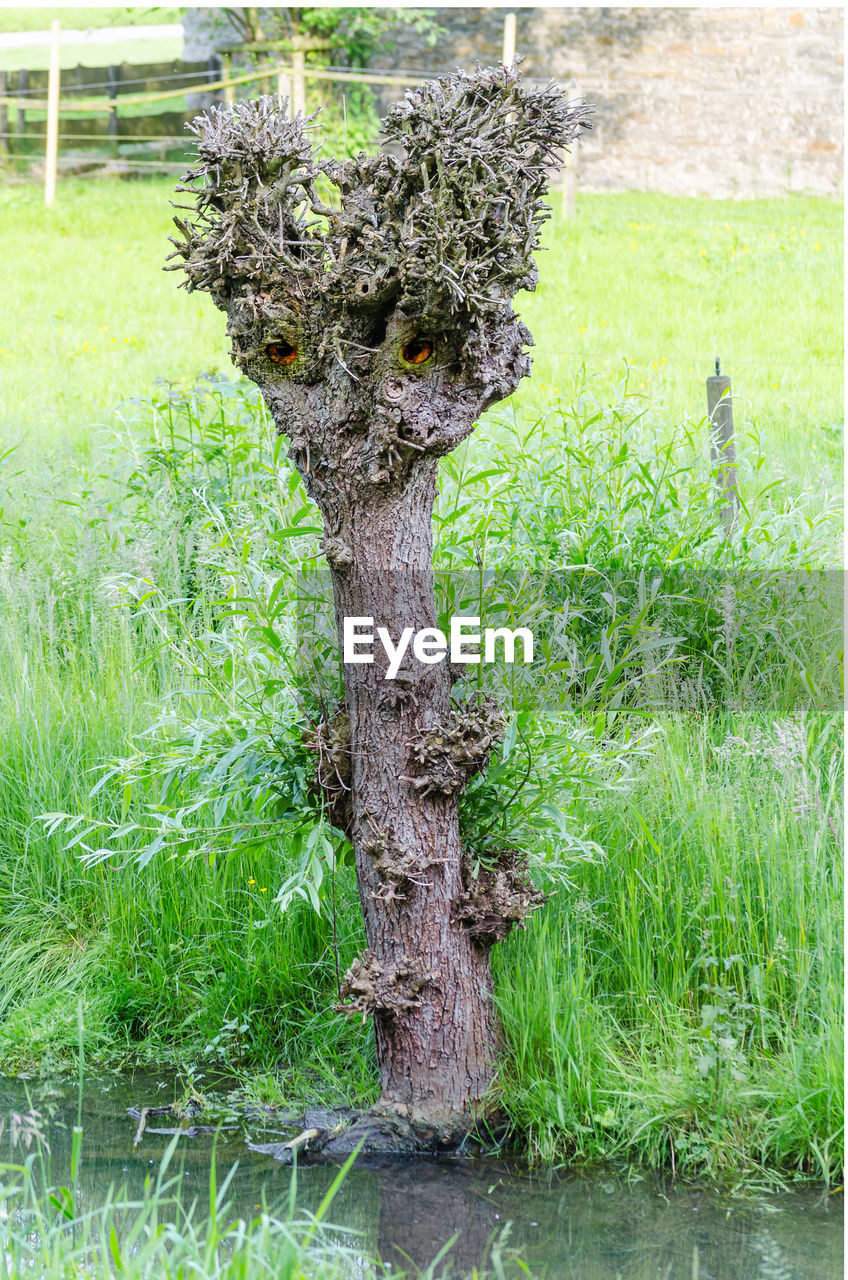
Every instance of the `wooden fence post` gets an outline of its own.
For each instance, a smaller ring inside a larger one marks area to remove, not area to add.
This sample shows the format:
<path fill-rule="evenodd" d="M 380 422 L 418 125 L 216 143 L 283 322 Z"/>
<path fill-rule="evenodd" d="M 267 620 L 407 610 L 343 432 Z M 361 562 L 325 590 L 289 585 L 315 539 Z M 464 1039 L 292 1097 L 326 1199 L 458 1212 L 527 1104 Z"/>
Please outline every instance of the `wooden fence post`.
<path fill-rule="evenodd" d="M 224 78 L 229 82 L 232 76 L 232 55 L 228 51 L 221 54 Z M 224 90 L 224 97 L 226 105 L 232 105 L 235 101 L 235 87 L 230 83 L 226 83 Z"/>
<path fill-rule="evenodd" d="M 270 73 L 270 67 L 267 82 L 260 81 L 258 87 L 262 93 L 273 94 L 273 79 Z M 257 53 L 257 71 L 269 66 L 269 59 L 267 54 L 263 53 Z"/>
<path fill-rule="evenodd" d="M 571 150 L 565 153 L 562 171 L 562 215 L 564 220 L 569 220 L 574 218 L 576 206 L 576 198 L 578 142 L 575 138 Z M 579 96 L 577 86 L 572 82 L 568 87 L 569 101 Z"/>
<path fill-rule="evenodd" d="M 8 111 L 6 101 L 0 101 L 0 160 L 2 160 L 9 154 L 8 127 Z M 8 92 L 7 79 L 7 73 L 4 71 L 0 71 L 0 99 L 5 99 Z"/>
<path fill-rule="evenodd" d="M 46 135 L 45 180 L 44 193 L 45 205 L 49 207 L 55 198 L 58 151 L 58 138 L 60 83 L 60 55 L 61 25 L 58 20 L 53 20 L 51 27 L 51 38 L 48 80 L 48 97 Z"/>
<path fill-rule="evenodd" d="M 503 43 L 502 62 L 507 67 L 511 67 L 515 59 L 516 52 L 517 25 L 515 12 L 507 12 L 504 18 Z"/>
<path fill-rule="evenodd" d="M 281 104 L 285 100 L 287 104 L 287 113 L 291 116 L 292 88 L 290 76 L 284 71 L 279 71 L 277 78 L 277 93 Z"/>
<path fill-rule="evenodd" d="M 207 60 L 206 64 L 208 73 L 207 83 L 214 85 L 222 79 L 223 64 L 219 53 L 213 53 Z M 214 101 L 218 96 L 220 91 L 213 89 L 210 93 L 210 98 Z"/>
<path fill-rule="evenodd" d="M 293 68 L 292 85 L 292 100 L 290 114 L 293 118 L 299 114 L 306 115 L 305 84 L 305 52 L 301 49 L 295 48 L 292 55 Z"/>
<path fill-rule="evenodd" d="M 108 127 L 109 136 L 112 141 L 112 149 L 116 155 L 118 150 L 117 141 L 119 131 L 117 101 L 118 91 L 118 84 L 120 77 L 120 67 L 111 64 L 107 70 L 107 78 L 108 84 L 107 91 L 109 99 L 115 101 L 115 106 L 110 108 L 109 114 Z"/>
<path fill-rule="evenodd" d="M 716 374 L 707 379 L 707 399 L 712 463 L 716 470 L 716 485 L 718 492 L 719 511 L 726 530 L 729 534 L 735 524 L 739 509 L 732 404 L 729 377 L 720 374 L 720 361 L 716 356 L 715 364 Z"/>
<path fill-rule="evenodd" d="M 18 98 L 16 114 L 16 137 L 19 141 L 24 138 L 26 134 L 26 100 L 24 96 Z M 18 90 L 21 95 L 25 93 L 28 87 L 29 77 L 29 72 L 25 68 L 18 71 Z"/>

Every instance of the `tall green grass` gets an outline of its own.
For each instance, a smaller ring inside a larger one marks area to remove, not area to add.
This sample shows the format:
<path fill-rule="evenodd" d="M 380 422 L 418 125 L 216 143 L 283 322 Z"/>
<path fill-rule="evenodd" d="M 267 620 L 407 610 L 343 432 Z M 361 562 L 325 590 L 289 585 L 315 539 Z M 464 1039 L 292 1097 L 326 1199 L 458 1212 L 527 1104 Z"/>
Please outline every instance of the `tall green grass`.
<path fill-rule="evenodd" d="M 641 1158 L 725 1177 L 765 1168 L 829 1178 L 839 1152 L 838 971 L 839 833 L 838 619 L 826 567 L 834 562 L 837 523 L 818 495 L 759 494 L 757 464 L 742 468 L 743 520 L 729 541 L 714 507 L 709 457 L 685 429 L 661 446 L 641 401 L 603 407 L 587 392 L 566 412 L 553 413 L 527 437 L 503 415 L 482 431 L 477 464 L 468 450 L 446 464 L 437 515 L 438 564 L 458 573 L 484 563 L 511 585 L 517 607 L 545 619 L 569 602 L 566 660 L 510 695 L 531 753 L 531 786 L 512 794 L 528 763 L 521 750 L 470 789 L 464 821 L 471 841 L 498 816 L 497 839 L 522 840 L 558 886 L 553 901 L 496 963 L 506 1051 L 498 1099 L 537 1154 Z M 322 1089 L 351 1102 L 374 1095 L 368 1032 L 327 1016 L 337 978 L 363 940 L 351 870 L 338 866 L 321 917 L 296 893 L 282 915 L 273 898 L 303 863 L 290 826 L 269 805 L 292 806 L 290 766 L 280 775 L 291 677 L 278 649 L 287 617 L 265 621 L 269 599 L 296 606 L 296 570 L 316 544 L 305 528 L 307 510 L 272 442 L 255 396 L 228 388 L 163 399 L 111 440 L 72 515 L 89 540 L 63 539 L 59 497 L 4 563 L 4 718 L 12 730 L 0 777 L 4 820 L 0 1054 L 7 1068 L 61 1068 L 75 1051 L 75 998 L 85 999 L 88 1051 L 97 1060 L 232 1066 L 277 1073 L 288 1096 Z M 217 620 L 214 599 L 254 598 L 241 619 Z M 566 813 L 565 826 L 538 827 L 539 805 Z M 809 594 L 784 590 L 784 556 L 788 559 Z M 664 455 L 672 464 L 647 473 L 642 459 Z M 663 582 L 672 548 L 683 570 Z M 37 815 L 79 813 L 71 826 Z M 777 595 L 752 588 L 777 576 Z M 710 573 L 717 603 L 703 607 Z"/>
<path fill-rule="evenodd" d="M 834 444 L 819 425 L 838 416 L 837 384 L 808 370 L 809 409 L 766 404 L 759 425 L 739 413 L 742 515 L 727 540 L 713 503 L 714 481 L 699 403 L 702 377 L 661 385 L 644 348 L 629 372 L 616 364 L 624 338 L 643 341 L 628 317 L 675 297 L 676 282 L 620 262 L 620 198 L 584 198 L 574 228 L 553 228 L 558 295 L 539 294 L 523 307 L 540 340 L 534 381 L 513 403 L 488 416 L 471 442 L 444 462 L 436 522 L 439 568 L 461 578 L 484 572 L 545 632 L 545 675 L 504 690 L 521 733 L 494 775 L 469 789 L 465 831 L 524 840 L 554 894 L 546 909 L 496 955 L 497 990 L 505 1041 L 497 1098 L 528 1150 L 542 1157 L 639 1159 L 720 1178 L 834 1176 L 841 1152 L 839 767 L 838 507 L 832 495 Z M 37 214 L 30 193 L 3 194 L 31 303 L 30 334 L 9 346 L 3 433 L 18 445 L 0 461 L 0 1059 L 4 1070 L 69 1068 L 77 1046 L 76 1001 L 84 1000 L 87 1054 L 94 1063 L 140 1061 L 243 1068 L 267 1097 L 322 1092 L 353 1103 L 374 1096 L 369 1030 L 329 1017 L 337 979 L 363 941 L 351 869 L 321 859 L 295 829 L 308 809 L 303 759 L 280 642 L 292 636 L 297 566 L 315 555 L 314 515 L 270 434 L 255 393 L 211 381 L 184 393 L 199 371 L 225 365 L 220 320 L 158 273 L 166 189 L 154 182 L 93 202 L 88 189 L 65 187 L 55 215 Z M 554 336 L 572 342 L 572 314 L 596 270 L 616 331 L 578 378 L 553 384 Z M 834 327 L 838 271 L 831 262 L 782 324 L 787 344 Z M 720 221 L 714 206 L 639 197 L 643 223 L 673 215 Z M 807 225 L 832 218 L 830 205 L 765 201 L 761 216 Z M 769 281 L 757 273 L 737 276 L 736 338 Z M 47 319 L 90 350 L 73 359 L 57 348 L 39 384 Z M 145 337 L 121 356 L 88 339 L 95 319 L 123 342 L 123 325 Z M 214 604 L 230 591 L 252 603 L 236 618 Z M 317 866 L 324 867 L 320 916 L 308 901 Z M 144 398 L 154 373 L 182 384 Z M 63 285 L 44 286 L 50 262 L 64 261 Z M 115 253 L 94 263 L 92 227 Z M 40 819 L 47 813 L 86 815 L 78 825 Z M 740 224 L 757 213 L 754 203 L 731 207 Z M 272 901 L 285 883 L 293 886 L 285 913 Z M 751 352 L 769 336 L 757 328 L 744 337 Z M 34 255 L 22 226 L 32 214 Z M 799 229 L 794 263 L 806 264 Z M 132 393 L 116 419 L 106 410 Z"/>
<path fill-rule="evenodd" d="M 642 764 L 624 803 L 599 803 L 591 814 L 593 835 L 606 852 L 557 895 L 527 933 L 511 941 L 497 958 L 498 1001 L 508 1046 L 498 1093 L 510 1115 L 543 1160 L 571 1154 L 598 1159 L 631 1156 L 720 1179 L 760 1173 L 765 1168 L 829 1180 L 838 1176 L 842 1143 L 841 1058 L 841 861 L 836 833 L 842 760 L 833 722 L 810 719 L 769 727 L 765 716 L 736 717 L 733 736 L 714 720 L 670 721 L 653 755 Z"/>

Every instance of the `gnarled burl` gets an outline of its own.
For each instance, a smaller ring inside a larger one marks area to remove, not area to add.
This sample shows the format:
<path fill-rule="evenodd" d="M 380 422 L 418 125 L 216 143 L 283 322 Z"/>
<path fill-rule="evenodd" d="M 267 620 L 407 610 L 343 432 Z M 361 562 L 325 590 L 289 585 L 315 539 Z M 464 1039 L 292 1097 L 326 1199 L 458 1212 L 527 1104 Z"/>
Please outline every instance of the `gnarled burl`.
<path fill-rule="evenodd" d="M 511 309 L 513 295 L 537 281 L 533 255 L 546 212 L 540 198 L 563 150 L 588 123 L 588 111 L 551 88 L 524 88 L 514 69 L 501 68 L 448 77 L 410 93 L 391 109 L 383 129 L 389 148 L 340 163 L 317 158 L 308 121 L 290 118 L 272 97 L 212 110 L 194 123 L 199 161 L 179 189 L 193 194 L 191 215 L 174 219 L 182 238 L 174 240 L 188 289 L 205 289 L 227 314 L 234 361 L 259 387 L 324 523 L 322 549 L 331 570 L 339 631 L 344 617 L 369 617 L 397 640 L 403 628 L 435 627 L 431 518 L 439 458 L 466 438 L 485 409 L 511 394 L 529 370 L 530 335 Z M 396 680 L 388 681 L 378 644 L 373 665 L 345 665 L 345 708 L 313 734 L 318 779 L 327 791 L 332 819 L 352 840 L 368 947 L 344 978 L 346 1010 L 373 1016 L 382 1093 L 374 1128 L 448 1146 L 468 1130 L 494 1077 L 496 1029 L 491 1000 L 490 947 L 539 902 L 514 851 L 504 851 L 502 867 L 471 880 L 459 841 L 458 795 L 498 742 L 502 720 L 492 701 L 453 702 L 451 666 L 409 659 Z M 321 188 L 338 192 L 338 202 L 318 196 Z"/>

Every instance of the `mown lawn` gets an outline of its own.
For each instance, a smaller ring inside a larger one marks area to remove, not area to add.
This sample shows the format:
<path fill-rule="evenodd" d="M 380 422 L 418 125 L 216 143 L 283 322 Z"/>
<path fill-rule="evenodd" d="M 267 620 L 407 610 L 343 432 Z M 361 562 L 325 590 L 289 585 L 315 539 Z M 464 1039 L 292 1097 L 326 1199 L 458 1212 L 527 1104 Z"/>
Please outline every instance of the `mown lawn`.
<path fill-rule="evenodd" d="M 789 476 L 832 484 L 840 468 L 842 407 L 842 207 L 821 198 L 711 201 L 622 193 L 579 197 L 577 220 L 565 225 L 558 216 L 548 230 L 536 295 L 526 295 L 519 306 L 537 340 L 533 375 L 514 400 L 535 410 L 568 395 L 584 365 L 602 395 L 609 395 L 626 375 L 630 390 L 643 393 L 670 422 L 701 419 L 705 411 L 704 383 L 718 354 L 733 380 L 737 429 L 758 431 L 771 459 L 781 459 Z M 202 371 L 232 372 L 221 318 L 205 295 L 187 295 L 162 268 L 169 234 L 171 180 L 160 179 L 118 183 L 66 181 L 52 210 L 44 210 L 38 187 L 0 190 L 8 309 L 0 331 L 4 437 L 33 440 L 38 450 L 63 442 L 89 440 L 92 421 L 101 420 L 127 395 L 149 395 L 157 379 L 187 385 Z M 558 215 L 558 192 L 551 199 Z"/>

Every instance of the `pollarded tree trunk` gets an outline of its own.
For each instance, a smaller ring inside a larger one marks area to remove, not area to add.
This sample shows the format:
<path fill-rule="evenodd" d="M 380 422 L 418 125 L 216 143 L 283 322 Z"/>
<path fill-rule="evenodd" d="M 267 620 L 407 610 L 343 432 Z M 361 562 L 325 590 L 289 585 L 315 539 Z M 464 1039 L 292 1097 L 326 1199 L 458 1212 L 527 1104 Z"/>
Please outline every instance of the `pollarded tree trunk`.
<path fill-rule="evenodd" d="M 488 949 L 475 945 L 453 910 L 464 895 L 456 794 L 474 766 L 482 763 L 498 729 L 497 717 L 487 705 L 466 714 L 460 751 L 472 758 L 454 760 L 428 745 L 428 730 L 436 733 L 451 721 L 451 674 L 445 662 L 426 666 L 409 654 L 397 680 L 386 680 L 386 661 L 345 667 L 346 710 L 352 754 L 352 812 L 350 826 L 369 951 L 347 975 L 344 989 L 354 1007 L 373 1014 L 384 1109 L 391 1106 L 418 1131 L 430 1130 L 438 1142 L 456 1138 L 456 1117 L 465 1117 L 491 1083 L 495 1050 Z M 369 496 L 351 512 L 342 535 L 353 556 L 349 567 L 333 573 L 337 618 L 375 618 L 396 638 L 409 626 L 415 632 L 435 626 L 431 523 L 435 484 L 435 460 L 417 467 L 400 495 L 376 501 Z"/>
<path fill-rule="evenodd" d="M 389 114 L 384 133 L 399 151 L 318 165 L 302 118 L 291 121 L 271 98 L 212 112 L 195 123 L 200 163 L 181 188 L 195 196 L 194 221 L 175 220 L 183 238 L 175 243 L 191 288 L 205 288 L 227 314 L 235 361 L 258 385 L 324 522 L 322 549 L 331 569 L 340 641 L 345 618 L 369 618 L 396 642 L 403 631 L 435 627 L 431 524 L 438 458 L 467 438 L 481 412 L 513 391 L 530 366 L 523 349 L 533 341 L 509 304 L 516 290 L 535 287 L 534 249 L 544 212 L 541 197 L 549 168 L 588 120 L 585 108 L 567 105 L 556 90 L 524 90 L 514 70 L 502 68 L 469 76 L 461 73 L 407 95 Z M 396 678 L 389 679 L 381 646 L 375 646 L 373 663 L 344 665 L 345 707 L 313 734 L 318 780 L 327 795 L 331 819 L 353 842 L 368 949 L 350 968 L 342 989 L 348 1011 L 374 1015 L 383 1120 L 432 1144 L 449 1144 L 466 1131 L 493 1077 L 496 1047 L 488 950 L 539 901 L 510 850 L 471 880 L 459 842 L 458 799 L 470 776 L 483 767 L 503 725 L 491 698 L 452 702 L 453 669 L 408 653 Z M 319 177 L 337 187 L 341 207 L 322 202 L 315 189 Z"/>

